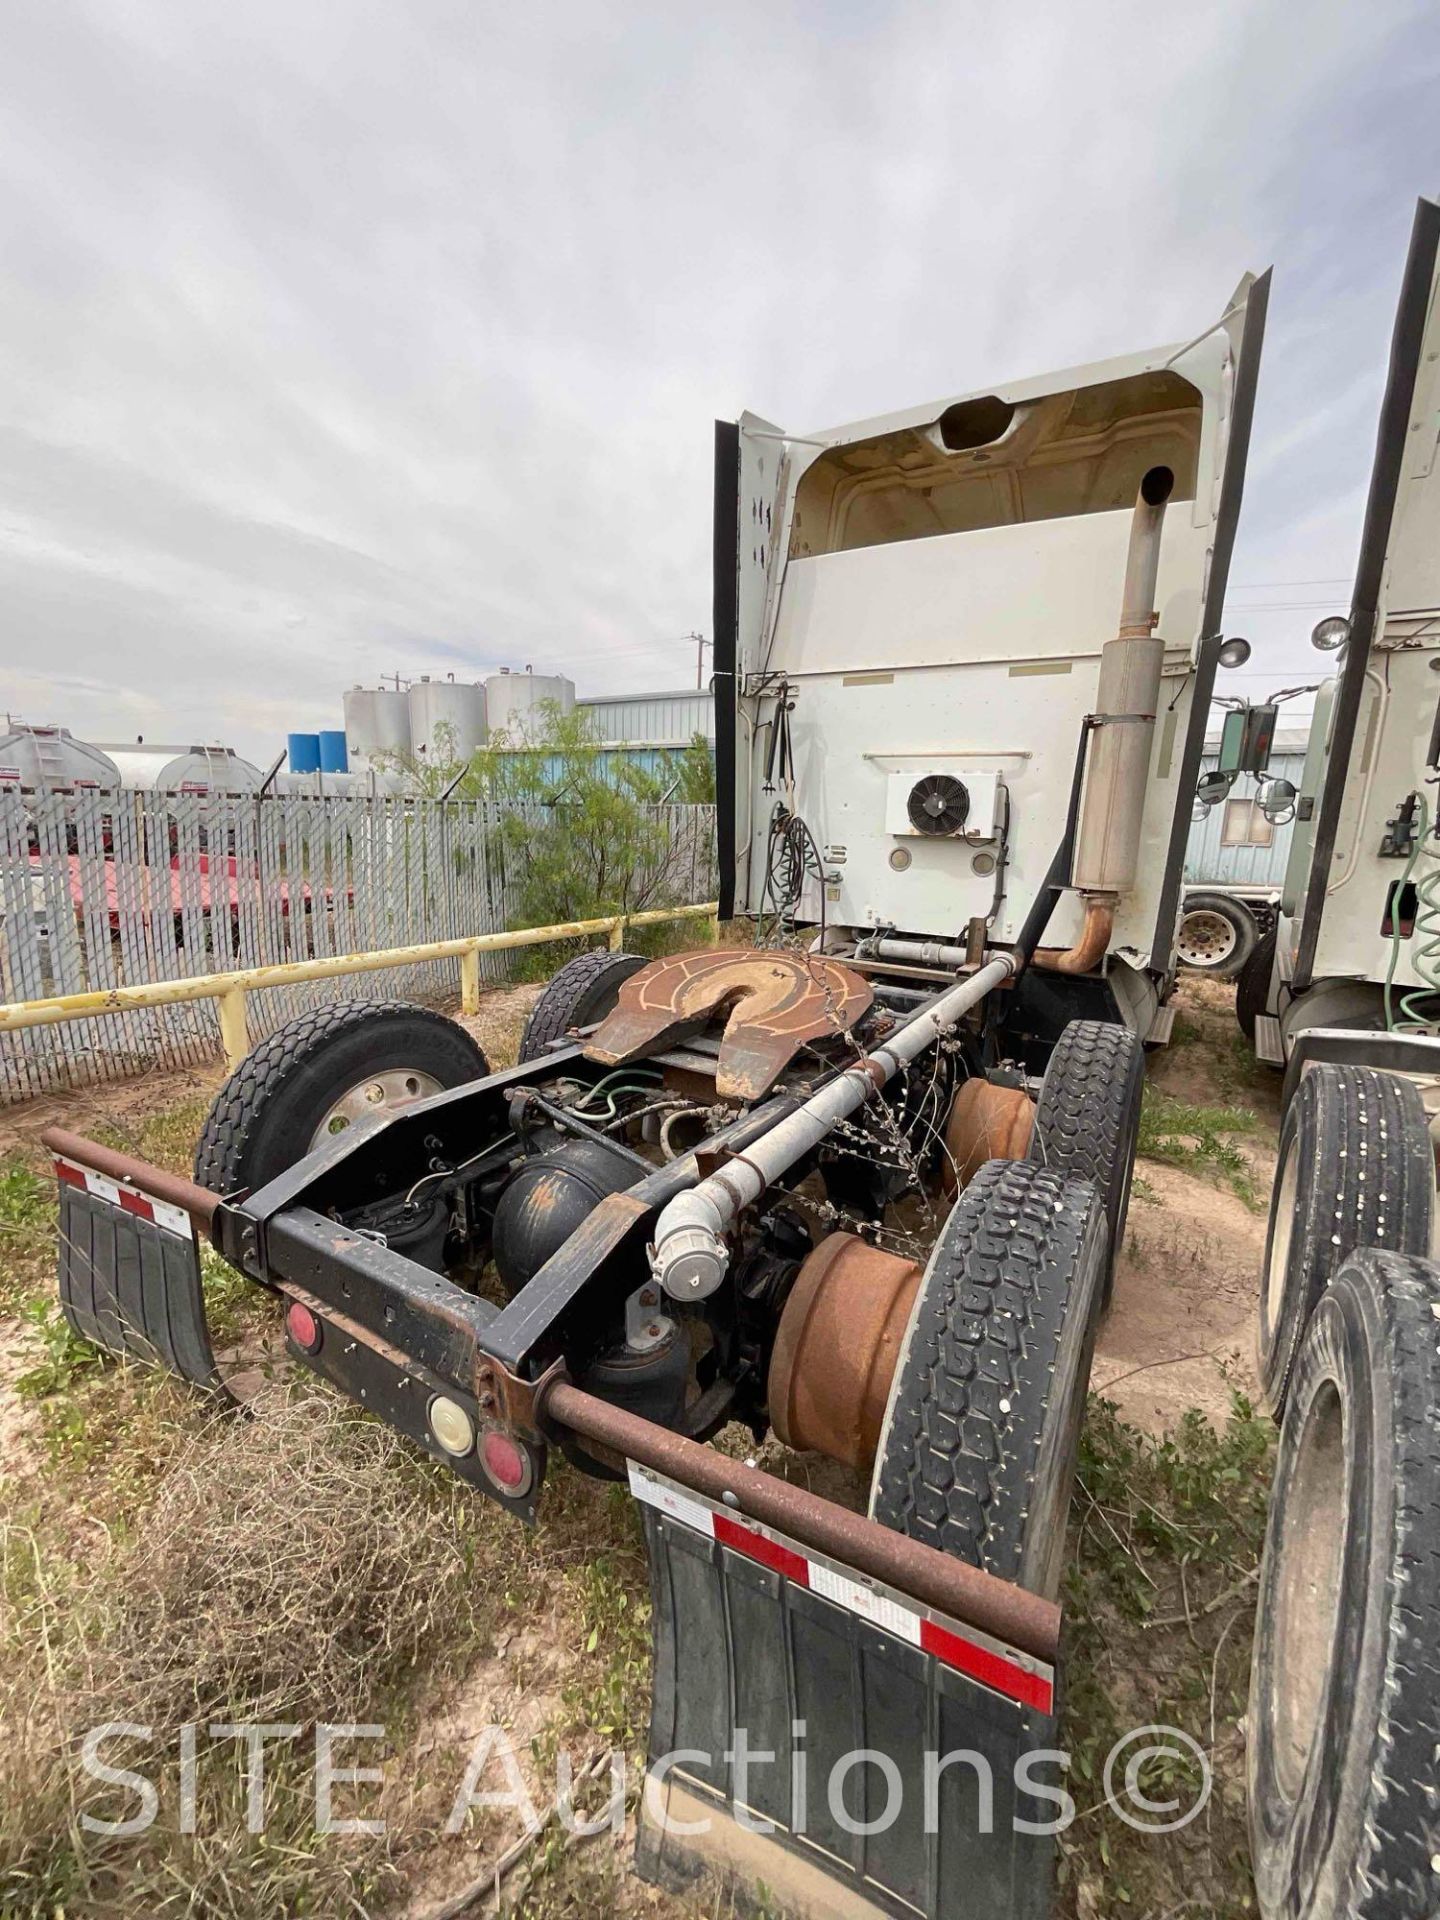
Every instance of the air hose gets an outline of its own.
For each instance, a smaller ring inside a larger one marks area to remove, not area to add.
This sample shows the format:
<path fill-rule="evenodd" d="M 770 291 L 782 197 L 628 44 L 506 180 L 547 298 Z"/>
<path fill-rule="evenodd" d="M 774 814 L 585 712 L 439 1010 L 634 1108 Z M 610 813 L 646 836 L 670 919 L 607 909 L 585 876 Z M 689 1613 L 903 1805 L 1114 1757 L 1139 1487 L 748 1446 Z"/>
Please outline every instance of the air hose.
<path fill-rule="evenodd" d="M 1400 880 L 1392 889 L 1390 906 L 1391 952 L 1385 979 L 1384 999 L 1387 1030 L 1392 1032 L 1428 1029 L 1437 1025 L 1436 1011 L 1426 1013 L 1421 1004 L 1440 992 L 1440 844 L 1430 838 L 1430 817 L 1425 795 L 1415 792 L 1414 843 Z M 1429 863 L 1415 886 L 1415 903 L 1410 952 L 1411 965 L 1422 984 L 1395 995 L 1393 983 L 1403 944 L 1401 902 L 1422 859 Z"/>

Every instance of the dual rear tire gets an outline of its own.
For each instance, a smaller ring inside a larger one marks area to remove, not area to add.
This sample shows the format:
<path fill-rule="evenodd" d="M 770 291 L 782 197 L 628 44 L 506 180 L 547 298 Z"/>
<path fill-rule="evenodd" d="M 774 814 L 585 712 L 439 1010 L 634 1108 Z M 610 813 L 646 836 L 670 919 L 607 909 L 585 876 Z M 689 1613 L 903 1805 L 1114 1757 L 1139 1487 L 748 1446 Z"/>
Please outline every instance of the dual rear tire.
<path fill-rule="evenodd" d="M 1406 1078 L 1361 1066 L 1320 1062 L 1306 1070 L 1282 1122 L 1259 1303 L 1259 1372 L 1267 1407 L 1279 1419 L 1310 1318 L 1332 1276 L 1355 1248 L 1370 1247 L 1419 1256 L 1430 1252 L 1436 1174 L 1426 1114 L 1418 1089 Z"/>
<path fill-rule="evenodd" d="M 1440 1823 L 1436 1810 L 1436 1757 L 1440 1750 L 1440 1325 L 1440 1270 L 1427 1259 L 1367 1249 L 1347 1258 L 1312 1313 L 1290 1380 L 1260 1579 L 1248 1725 L 1250 1851 L 1264 1920 L 1430 1920 L 1440 1892 Z"/>
<path fill-rule="evenodd" d="M 1111 1023 L 1078 1020 L 1067 1025 L 1046 1066 L 1026 1160 L 989 1160 L 962 1191 L 935 1245 L 907 1329 L 883 1425 L 870 1501 L 874 1519 L 1048 1597 L 1057 1594 L 1063 1567 L 1066 1524 L 1098 1322 L 1112 1291 L 1115 1254 L 1125 1230 L 1143 1087 L 1143 1048 L 1129 1029 Z"/>

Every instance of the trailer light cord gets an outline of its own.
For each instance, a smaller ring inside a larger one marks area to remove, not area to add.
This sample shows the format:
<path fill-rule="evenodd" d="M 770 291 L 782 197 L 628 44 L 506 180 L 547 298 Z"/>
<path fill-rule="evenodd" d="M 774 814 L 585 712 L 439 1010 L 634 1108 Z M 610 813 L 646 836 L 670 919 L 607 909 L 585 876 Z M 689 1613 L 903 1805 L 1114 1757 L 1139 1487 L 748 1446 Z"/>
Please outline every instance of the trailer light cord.
<path fill-rule="evenodd" d="M 824 867 L 818 843 L 805 820 L 778 801 L 771 816 L 760 908 L 763 916 L 768 902 L 774 910 L 774 924 L 762 945 L 793 937 L 797 929 L 797 917 L 807 882 L 813 880 L 820 888 L 820 939 L 823 948 L 825 930 Z"/>

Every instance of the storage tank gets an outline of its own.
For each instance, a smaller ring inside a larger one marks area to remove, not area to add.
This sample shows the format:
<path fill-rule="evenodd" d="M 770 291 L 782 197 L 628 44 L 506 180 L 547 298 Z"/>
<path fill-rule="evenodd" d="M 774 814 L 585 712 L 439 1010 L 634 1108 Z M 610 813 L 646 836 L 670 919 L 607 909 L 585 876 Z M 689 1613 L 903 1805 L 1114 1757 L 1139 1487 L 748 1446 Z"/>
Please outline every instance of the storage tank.
<path fill-rule="evenodd" d="M 290 773 L 279 776 L 275 789 L 288 796 L 343 798 L 368 795 L 370 791 L 370 775 L 361 772 L 319 770 L 311 773 Z"/>
<path fill-rule="evenodd" d="M 321 764 L 320 735 L 313 732 L 290 732 L 287 742 L 289 771 L 294 774 L 305 775 L 317 772 Z"/>
<path fill-rule="evenodd" d="M 89 788 L 120 788 L 121 775 L 112 758 L 100 748 L 75 738 L 66 728 L 7 723 L 0 739 L 0 785 L 50 791 Z"/>
<path fill-rule="evenodd" d="M 527 667 L 522 674 L 504 670 L 488 678 L 485 684 L 485 695 L 491 732 L 505 734 L 512 745 L 539 738 L 544 733 L 545 707 L 552 702 L 562 716 L 573 712 L 576 702 L 575 683 L 563 676 L 535 674 Z"/>
<path fill-rule="evenodd" d="M 260 790 L 264 776 L 257 768 L 226 747 L 215 745 L 175 746 L 107 745 L 104 750 L 117 768 L 121 785 L 129 790 L 181 793 L 254 793 Z"/>
<path fill-rule="evenodd" d="M 364 762 L 375 756 L 408 755 L 411 749 L 410 701 L 407 692 L 387 689 L 367 689 L 358 685 L 344 692 L 343 706 L 348 758 L 352 764 Z"/>
<path fill-rule="evenodd" d="M 410 741 L 412 752 L 426 764 L 458 767 L 467 761 L 485 741 L 487 713 L 485 691 L 481 684 L 458 682 L 448 678 L 437 680 L 426 676 L 412 683 L 409 691 Z"/>
<path fill-rule="evenodd" d="M 347 743 L 345 733 L 341 730 L 321 730 L 318 735 L 319 769 L 326 774 L 342 774 L 348 771 Z"/>

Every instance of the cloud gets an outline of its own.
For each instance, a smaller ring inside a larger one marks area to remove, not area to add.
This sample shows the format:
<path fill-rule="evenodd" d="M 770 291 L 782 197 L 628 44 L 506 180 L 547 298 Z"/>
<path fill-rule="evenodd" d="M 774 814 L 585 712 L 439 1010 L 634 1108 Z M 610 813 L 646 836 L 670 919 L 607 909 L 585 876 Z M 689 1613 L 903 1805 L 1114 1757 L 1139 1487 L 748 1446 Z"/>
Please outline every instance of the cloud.
<path fill-rule="evenodd" d="M 1435 182 L 1436 27 L 1418 4 L 1294 7 L 1230 0 L 1200 10 L 1045 1 L 1027 9 L 795 0 L 700 10 L 661 5 L 308 4 L 73 0 L 9 13 L 0 213 L 8 296 L 0 322 L 0 703 L 87 736 L 217 737 L 266 759 L 288 726 L 338 723 L 340 689 L 388 670 L 484 673 L 503 663 L 569 672 L 587 692 L 686 683 L 694 654 L 683 634 L 709 626 L 710 421 L 749 406 L 800 430 L 1194 332 L 1216 315 L 1243 267 L 1279 263 L 1237 582 L 1338 575 L 1350 565 L 1411 201 Z M 1312 615 L 1280 612 L 1255 667 L 1292 677 Z"/>

